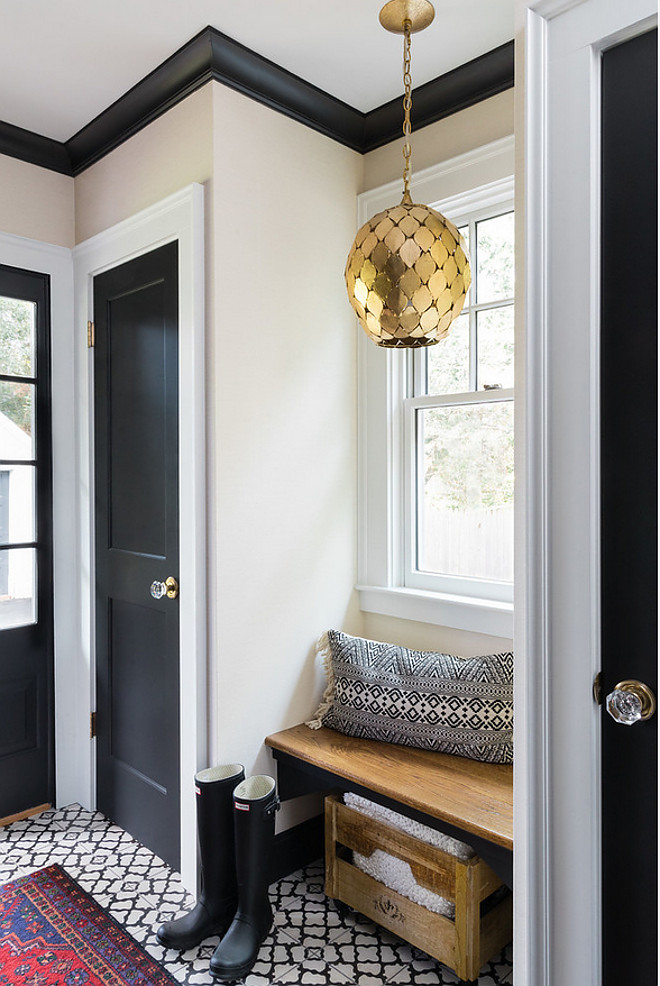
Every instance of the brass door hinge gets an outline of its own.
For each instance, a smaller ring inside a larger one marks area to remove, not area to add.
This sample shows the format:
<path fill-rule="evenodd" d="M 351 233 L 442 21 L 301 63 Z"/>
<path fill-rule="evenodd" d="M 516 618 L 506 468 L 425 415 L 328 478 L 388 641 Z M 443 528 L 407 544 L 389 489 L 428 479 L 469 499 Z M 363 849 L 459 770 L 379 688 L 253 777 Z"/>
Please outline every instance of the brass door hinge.
<path fill-rule="evenodd" d="M 90 712 L 90 739 L 96 738 L 97 734 L 97 712 Z"/>
<path fill-rule="evenodd" d="M 87 342 L 88 348 L 93 348 L 95 344 L 95 329 L 94 322 L 88 320 L 87 325 Z"/>

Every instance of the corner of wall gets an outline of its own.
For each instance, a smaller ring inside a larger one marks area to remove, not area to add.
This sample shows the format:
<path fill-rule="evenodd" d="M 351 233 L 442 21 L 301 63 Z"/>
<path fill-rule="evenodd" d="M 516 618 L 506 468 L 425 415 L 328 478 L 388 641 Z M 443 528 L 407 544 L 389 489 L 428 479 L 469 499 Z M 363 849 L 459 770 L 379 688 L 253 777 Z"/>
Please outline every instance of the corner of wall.
<path fill-rule="evenodd" d="M 207 83 L 75 178 L 75 239 L 78 243 L 158 202 L 191 183 L 203 183 L 210 178 L 213 167 L 212 140 L 212 87 Z"/>
<path fill-rule="evenodd" d="M 0 155 L 0 231 L 46 243 L 71 248 L 74 244 L 74 178 L 4 155 Z"/>

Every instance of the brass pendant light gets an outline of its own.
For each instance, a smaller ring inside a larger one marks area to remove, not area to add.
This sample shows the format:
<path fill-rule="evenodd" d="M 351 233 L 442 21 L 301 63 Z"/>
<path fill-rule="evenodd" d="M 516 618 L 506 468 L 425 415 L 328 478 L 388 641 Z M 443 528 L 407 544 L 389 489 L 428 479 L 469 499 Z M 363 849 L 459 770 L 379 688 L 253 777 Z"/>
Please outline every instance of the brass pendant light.
<path fill-rule="evenodd" d="M 419 348 L 435 344 L 447 335 L 452 322 L 461 312 L 472 279 L 466 245 L 456 227 L 438 212 L 426 206 L 413 203 L 409 190 L 411 170 L 410 120 L 412 80 L 410 72 L 411 56 L 411 34 L 426 28 L 434 18 L 434 8 L 428 0 L 391 0 L 380 10 L 379 21 L 388 31 L 404 34 L 404 146 L 403 197 L 400 204 L 375 215 L 359 230 L 347 259 L 345 276 L 349 299 L 365 332 L 377 345 L 392 348 Z"/>

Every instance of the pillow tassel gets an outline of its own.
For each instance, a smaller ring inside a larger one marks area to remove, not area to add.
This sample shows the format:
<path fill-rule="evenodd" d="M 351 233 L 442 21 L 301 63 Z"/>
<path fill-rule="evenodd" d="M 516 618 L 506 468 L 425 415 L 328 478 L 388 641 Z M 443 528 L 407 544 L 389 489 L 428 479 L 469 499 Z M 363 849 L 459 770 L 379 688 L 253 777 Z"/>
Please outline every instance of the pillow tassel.
<path fill-rule="evenodd" d="M 327 630 L 319 637 L 316 647 L 317 654 L 321 655 L 323 668 L 326 675 L 326 686 L 322 695 L 320 704 L 315 714 L 314 718 L 306 722 L 307 726 L 312 729 L 318 729 L 322 727 L 324 717 L 330 710 L 333 704 L 334 682 L 334 675 L 329 637 Z"/>

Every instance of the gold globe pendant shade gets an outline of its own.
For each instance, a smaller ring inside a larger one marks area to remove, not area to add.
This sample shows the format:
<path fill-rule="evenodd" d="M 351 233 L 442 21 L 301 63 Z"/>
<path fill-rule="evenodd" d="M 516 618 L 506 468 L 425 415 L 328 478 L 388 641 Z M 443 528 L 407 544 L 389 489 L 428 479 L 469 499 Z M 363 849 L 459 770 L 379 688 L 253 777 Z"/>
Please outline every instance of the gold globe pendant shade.
<path fill-rule="evenodd" d="M 454 224 L 430 207 L 414 203 L 410 195 L 410 116 L 411 104 L 410 35 L 430 24 L 434 14 L 432 5 L 426 0 L 390 0 L 380 12 L 381 23 L 390 31 L 404 34 L 404 170 L 403 175 L 404 191 L 401 203 L 374 216 L 358 231 L 346 263 L 345 276 L 349 300 L 366 335 L 379 346 L 393 348 L 420 348 L 436 344 L 447 335 L 451 324 L 461 313 L 471 281 L 471 274 L 466 244 Z"/>
<path fill-rule="evenodd" d="M 362 327 L 371 340 L 380 346 L 396 348 L 418 348 L 435 344 L 447 335 L 452 322 L 461 312 L 471 280 L 471 273 L 464 240 L 454 225 L 439 213 L 427 206 L 413 203 L 405 194 L 401 204 L 377 214 L 359 230 L 348 258 L 345 275 L 349 298 Z"/>

